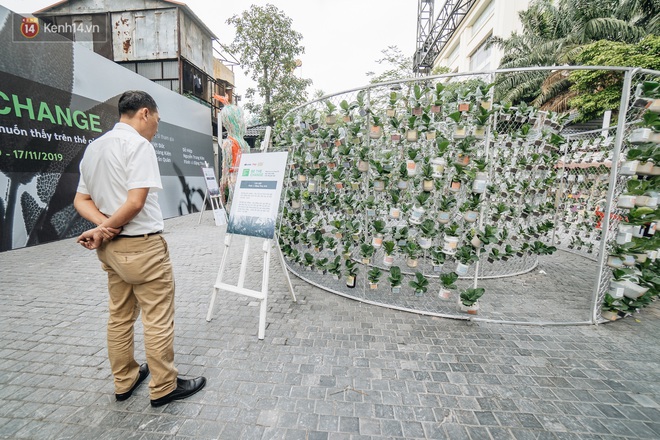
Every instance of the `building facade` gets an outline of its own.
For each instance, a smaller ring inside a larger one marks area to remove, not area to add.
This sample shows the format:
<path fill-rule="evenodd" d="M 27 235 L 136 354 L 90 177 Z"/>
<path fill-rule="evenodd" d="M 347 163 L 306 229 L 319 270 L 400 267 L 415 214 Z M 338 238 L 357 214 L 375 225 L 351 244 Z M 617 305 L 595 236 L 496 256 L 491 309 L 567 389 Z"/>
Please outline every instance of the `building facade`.
<path fill-rule="evenodd" d="M 38 11 L 33 14 L 57 30 L 64 36 L 85 46 L 97 53 L 169 89 L 213 108 L 213 121 L 217 121 L 217 111 L 222 107 L 212 96 L 227 94 L 233 102 L 234 74 L 216 55 L 223 55 L 215 47 L 219 40 L 189 7 L 182 2 L 162 0 L 69 0 L 62 1 Z M 87 34 L 89 29 L 96 29 L 100 38 L 90 38 Z"/>
<path fill-rule="evenodd" d="M 518 15 L 519 11 L 524 10 L 529 6 L 530 0 L 478 0 L 473 2 L 470 8 L 446 39 L 444 43 L 438 48 L 438 53 L 433 63 L 433 68 L 442 66 L 448 68 L 453 72 L 473 72 L 497 69 L 503 54 L 502 50 L 495 46 L 487 47 L 487 41 L 492 36 L 507 38 L 515 31 L 521 32 L 522 28 Z M 446 0 L 448 2 L 461 3 L 456 0 Z"/>

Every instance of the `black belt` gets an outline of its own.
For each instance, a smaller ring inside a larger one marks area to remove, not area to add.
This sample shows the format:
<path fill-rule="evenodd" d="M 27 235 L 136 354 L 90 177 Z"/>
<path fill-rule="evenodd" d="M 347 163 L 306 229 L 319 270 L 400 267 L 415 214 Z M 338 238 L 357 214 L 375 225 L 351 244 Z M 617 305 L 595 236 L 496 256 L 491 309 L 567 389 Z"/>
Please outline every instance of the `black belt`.
<path fill-rule="evenodd" d="M 121 234 L 116 237 L 117 238 L 121 237 L 122 238 L 136 238 L 140 237 L 145 238 L 149 236 L 160 234 L 162 233 L 162 229 L 161 231 L 157 231 L 155 232 L 142 234 L 134 235 L 125 235 Z"/>

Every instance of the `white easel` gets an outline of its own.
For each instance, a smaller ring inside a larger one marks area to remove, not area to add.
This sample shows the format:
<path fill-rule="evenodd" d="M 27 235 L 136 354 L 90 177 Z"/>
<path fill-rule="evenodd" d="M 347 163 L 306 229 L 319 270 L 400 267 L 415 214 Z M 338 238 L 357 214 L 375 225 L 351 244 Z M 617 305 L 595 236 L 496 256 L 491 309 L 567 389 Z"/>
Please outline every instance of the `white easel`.
<path fill-rule="evenodd" d="M 233 234 L 227 233 L 224 240 L 224 248 L 220 266 L 214 287 L 206 319 L 209 323 L 211 320 L 216 296 L 219 290 L 223 290 L 248 296 L 260 300 L 260 305 L 258 335 L 258 339 L 262 340 L 265 336 L 269 276 L 270 256 L 272 244 L 272 239 L 264 239 L 262 249 L 263 253 L 263 258 L 262 281 L 260 290 L 253 290 L 244 287 L 245 277 L 248 265 L 248 261 L 250 242 L 250 236 L 245 236 L 245 241 L 237 285 L 229 284 L 223 281 L 226 266 L 228 259 Z M 278 241 L 276 239 L 276 246 L 279 256 L 280 263 L 286 278 L 289 291 L 294 302 L 297 302 L 294 290 L 284 260 Z M 268 139 L 265 139 L 261 149 L 266 151 L 268 144 Z"/>

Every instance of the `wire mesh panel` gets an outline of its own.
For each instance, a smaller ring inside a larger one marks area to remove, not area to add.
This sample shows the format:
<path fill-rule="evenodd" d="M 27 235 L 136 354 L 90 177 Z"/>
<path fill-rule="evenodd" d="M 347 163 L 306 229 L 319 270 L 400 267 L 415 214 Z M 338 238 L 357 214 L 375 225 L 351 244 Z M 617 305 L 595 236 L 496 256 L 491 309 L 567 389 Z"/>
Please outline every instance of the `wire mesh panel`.
<path fill-rule="evenodd" d="M 386 83 L 326 97 L 297 108 L 285 117 L 276 136 L 276 145 L 290 150 L 289 169 L 279 237 L 282 249 L 293 273 L 330 291 L 371 303 L 442 316 L 467 318 L 466 309 L 481 305 L 480 319 L 523 322 L 588 322 L 596 306 L 595 287 L 603 276 L 598 267 L 599 246 L 607 208 L 608 181 L 613 160 L 612 134 L 593 133 L 565 136 L 560 135 L 565 119 L 524 105 L 516 107 L 492 102 L 491 75 L 443 75 L 434 77 Z M 553 241 L 561 248 L 578 252 L 574 254 L 554 252 Z"/>

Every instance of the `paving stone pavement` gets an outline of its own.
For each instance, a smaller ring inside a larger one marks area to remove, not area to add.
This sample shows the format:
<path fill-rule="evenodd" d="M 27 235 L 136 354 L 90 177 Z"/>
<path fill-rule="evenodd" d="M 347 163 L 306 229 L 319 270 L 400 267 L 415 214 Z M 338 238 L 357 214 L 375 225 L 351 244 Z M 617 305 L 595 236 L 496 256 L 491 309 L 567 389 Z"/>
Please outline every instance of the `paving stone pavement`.
<path fill-rule="evenodd" d="M 46 439 L 512 439 L 660 439 L 660 307 L 656 303 L 633 318 L 597 326 L 517 326 L 443 319 L 372 306 L 329 294 L 292 277 L 299 302 L 292 302 L 278 261 L 271 261 L 267 327 L 264 341 L 257 338 L 258 306 L 250 297 L 224 292 L 218 296 L 212 322 L 204 320 L 220 260 L 224 233 L 206 213 L 200 226 L 196 214 L 165 221 L 177 283 L 175 361 L 182 376 L 206 375 L 207 388 L 188 399 L 152 409 L 144 384 L 126 402 L 115 402 L 106 351 L 105 322 L 107 315 L 105 277 L 94 254 L 75 244 L 74 239 L 0 253 L 0 438 Z M 259 240 L 254 240 L 247 283 L 256 288 L 262 275 Z M 237 276 L 243 238 L 235 237 L 228 281 Z M 141 327 L 138 323 L 136 348 L 139 359 L 144 359 Z"/>

